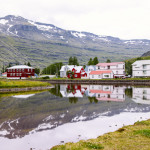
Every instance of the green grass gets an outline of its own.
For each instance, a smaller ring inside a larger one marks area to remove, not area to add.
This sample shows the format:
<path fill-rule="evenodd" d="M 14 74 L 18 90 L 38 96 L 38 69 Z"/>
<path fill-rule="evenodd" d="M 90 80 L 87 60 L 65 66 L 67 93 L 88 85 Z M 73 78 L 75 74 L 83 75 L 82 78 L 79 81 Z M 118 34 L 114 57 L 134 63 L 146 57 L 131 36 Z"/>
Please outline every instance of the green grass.
<path fill-rule="evenodd" d="M 13 80 L 1 79 L 0 82 L 0 88 L 9 88 L 24 87 L 36 87 L 45 86 L 49 86 L 52 84 L 45 82 L 35 81 L 21 80 Z"/>
<path fill-rule="evenodd" d="M 147 129 L 143 130 L 139 130 L 135 131 L 135 134 L 139 134 L 143 136 L 145 136 L 149 138 L 150 138 L 150 129 Z"/>
<path fill-rule="evenodd" d="M 53 150 L 92 150 L 96 149 L 111 150 L 150 150 L 150 120 L 148 120 L 146 121 L 137 122 L 133 125 L 127 126 L 121 128 L 114 132 L 108 133 L 98 137 L 97 139 L 82 140 L 76 143 L 67 143 L 63 145 L 57 145 L 50 149 Z"/>

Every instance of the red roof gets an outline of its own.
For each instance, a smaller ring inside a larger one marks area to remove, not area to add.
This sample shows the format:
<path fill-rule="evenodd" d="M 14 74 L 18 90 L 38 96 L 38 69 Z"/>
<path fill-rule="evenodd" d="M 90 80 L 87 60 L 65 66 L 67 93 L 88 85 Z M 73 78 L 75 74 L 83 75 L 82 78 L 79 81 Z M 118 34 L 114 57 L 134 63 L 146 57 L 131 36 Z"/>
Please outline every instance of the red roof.
<path fill-rule="evenodd" d="M 91 70 L 90 75 L 97 75 L 107 73 L 112 73 L 112 71 L 110 70 L 105 70 L 103 71 L 92 71 Z"/>
<path fill-rule="evenodd" d="M 109 91 L 97 90 L 90 90 L 91 93 L 102 93 L 111 94 L 113 92 Z"/>
<path fill-rule="evenodd" d="M 122 63 L 124 64 L 124 62 L 113 62 L 111 63 L 99 63 L 95 66 L 115 66 L 119 64 L 123 64 Z"/>

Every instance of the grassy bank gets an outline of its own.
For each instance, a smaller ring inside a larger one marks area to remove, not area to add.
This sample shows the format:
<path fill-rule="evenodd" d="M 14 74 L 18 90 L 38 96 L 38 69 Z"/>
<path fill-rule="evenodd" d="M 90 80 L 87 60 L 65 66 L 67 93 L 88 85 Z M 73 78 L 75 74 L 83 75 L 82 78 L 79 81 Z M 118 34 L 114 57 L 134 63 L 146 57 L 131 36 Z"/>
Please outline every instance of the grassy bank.
<path fill-rule="evenodd" d="M 134 125 L 126 126 L 122 128 L 121 128 L 115 132 L 108 133 L 95 139 L 91 139 L 86 141 L 82 140 L 76 143 L 67 143 L 64 145 L 59 145 L 52 148 L 50 149 L 53 150 L 83 150 L 96 149 L 101 150 L 99 149 L 108 150 L 150 150 L 150 120 L 145 121 L 137 122 Z"/>
<path fill-rule="evenodd" d="M 16 88 L 21 87 L 19 88 L 24 87 L 37 87 L 46 86 L 50 86 L 50 83 L 45 82 L 35 81 L 21 80 L 14 80 L 0 79 L 0 88 Z"/>

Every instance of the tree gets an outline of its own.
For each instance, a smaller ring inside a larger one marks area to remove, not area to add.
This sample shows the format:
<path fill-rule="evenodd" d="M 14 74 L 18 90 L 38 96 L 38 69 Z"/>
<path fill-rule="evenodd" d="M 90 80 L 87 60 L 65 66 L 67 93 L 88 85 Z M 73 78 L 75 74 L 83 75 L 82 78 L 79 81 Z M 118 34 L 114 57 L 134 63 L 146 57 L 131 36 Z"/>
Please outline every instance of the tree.
<path fill-rule="evenodd" d="M 50 65 L 42 70 L 42 74 L 47 74 L 56 75 L 56 73 L 59 77 L 60 73 L 60 70 L 63 65 L 63 63 L 61 62 L 57 63 L 54 63 Z"/>
<path fill-rule="evenodd" d="M 70 70 L 69 69 L 66 73 L 68 77 L 68 74 L 70 78 L 73 79 L 74 77 L 74 72 L 73 72 Z"/>
<path fill-rule="evenodd" d="M 98 58 L 96 56 L 93 60 L 93 65 L 95 65 L 99 63 Z"/>
<path fill-rule="evenodd" d="M 73 59 L 74 58 L 70 57 L 68 63 L 69 65 L 73 65 Z"/>
<path fill-rule="evenodd" d="M 71 65 L 75 65 L 79 66 L 78 60 L 77 57 L 70 57 L 68 61 L 68 64 Z"/>
<path fill-rule="evenodd" d="M 40 69 L 39 68 L 35 68 L 35 72 L 36 74 L 40 74 Z"/>
<path fill-rule="evenodd" d="M 31 66 L 30 62 L 28 62 L 27 65 L 30 66 Z"/>
<path fill-rule="evenodd" d="M 79 66 L 79 64 L 76 56 L 75 58 L 74 56 L 73 61 L 73 65 L 75 65 Z"/>
<path fill-rule="evenodd" d="M 91 57 L 88 63 L 88 65 L 93 65 L 93 61 Z"/>
<path fill-rule="evenodd" d="M 112 61 L 109 59 L 107 59 L 106 63 L 110 63 Z"/>

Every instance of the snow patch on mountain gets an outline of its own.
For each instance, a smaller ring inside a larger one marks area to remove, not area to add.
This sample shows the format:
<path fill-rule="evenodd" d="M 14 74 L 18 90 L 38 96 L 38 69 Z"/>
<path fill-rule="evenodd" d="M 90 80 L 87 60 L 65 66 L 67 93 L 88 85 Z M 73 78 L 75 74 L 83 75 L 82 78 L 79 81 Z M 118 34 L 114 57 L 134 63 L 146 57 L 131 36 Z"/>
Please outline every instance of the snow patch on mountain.
<path fill-rule="evenodd" d="M 72 35 L 76 37 L 80 37 L 81 38 L 86 36 L 86 35 L 80 32 L 71 32 Z"/>
<path fill-rule="evenodd" d="M 36 23 L 32 21 L 28 21 L 29 23 L 35 26 L 40 30 L 45 31 L 50 31 L 48 30 L 53 29 L 53 27 L 46 25 L 42 25 L 36 24 Z"/>
<path fill-rule="evenodd" d="M 2 19 L 0 19 L 0 24 L 6 25 L 4 24 L 8 23 L 8 20 Z"/>

